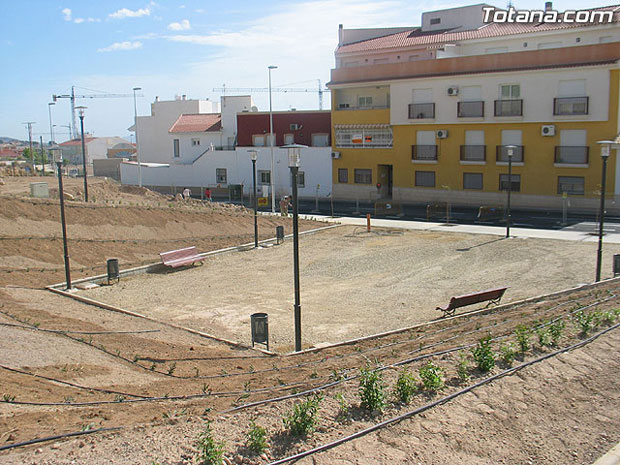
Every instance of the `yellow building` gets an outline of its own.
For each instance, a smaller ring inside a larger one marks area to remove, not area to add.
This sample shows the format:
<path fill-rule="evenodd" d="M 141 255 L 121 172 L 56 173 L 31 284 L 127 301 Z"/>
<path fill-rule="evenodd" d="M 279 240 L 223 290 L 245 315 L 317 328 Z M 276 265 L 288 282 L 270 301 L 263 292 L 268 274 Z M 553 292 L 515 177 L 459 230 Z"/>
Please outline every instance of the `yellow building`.
<path fill-rule="evenodd" d="M 350 30 L 340 28 L 335 67 L 328 85 L 332 92 L 333 190 L 335 198 L 366 201 L 382 198 L 403 203 L 449 203 L 468 206 L 503 205 L 509 184 L 508 165 L 511 160 L 513 205 L 524 208 L 561 209 L 564 196 L 569 196 L 572 210 L 593 211 L 597 209 L 601 186 L 602 159 L 599 141 L 615 139 L 620 132 L 619 106 L 620 92 L 620 11 L 615 7 L 587 10 L 598 16 L 596 23 L 484 23 L 486 5 L 478 5 L 422 14 L 422 27 Z M 620 158 L 614 149 L 608 163 L 606 189 L 611 210 L 620 211 Z"/>

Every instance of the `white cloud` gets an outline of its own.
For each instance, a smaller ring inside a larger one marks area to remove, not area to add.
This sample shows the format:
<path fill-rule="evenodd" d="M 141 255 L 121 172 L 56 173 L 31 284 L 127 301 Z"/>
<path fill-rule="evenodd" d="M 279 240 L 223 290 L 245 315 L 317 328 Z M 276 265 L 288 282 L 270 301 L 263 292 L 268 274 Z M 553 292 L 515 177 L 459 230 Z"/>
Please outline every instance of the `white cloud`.
<path fill-rule="evenodd" d="M 65 21 L 71 21 L 72 17 L 72 10 L 68 8 L 65 8 L 61 11 L 63 15 Z"/>
<path fill-rule="evenodd" d="M 126 8 L 122 8 L 113 13 L 109 14 L 109 17 L 115 19 L 120 19 L 140 17 L 145 16 L 149 16 L 151 12 L 149 8 L 143 8 L 136 10 L 131 10 Z"/>
<path fill-rule="evenodd" d="M 101 19 L 97 18 L 94 18 L 90 17 L 86 20 L 90 23 L 99 22 L 101 22 Z"/>
<path fill-rule="evenodd" d="M 74 23 L 79 24 L 84 22 L 86 21 L 82 18 L 75 18 L 74 21 Z"/>
<path fill-rule="evenodd" d="M 117 42 L 110 45 L 110 46 L 98 49 L 98 52 L 125 51 L 139 49 L 143 46 L 142 42 L 136 41 L 125 41 L 123 42 Z"/>
<path fill-rule="evenodd" d="M 179 22 L 174 22 L 168 25 L 167 27 L 169 30 L 178 31 L 188 30 L 191 29 L 190 23 L 189 20 L 185 19 Z"/>

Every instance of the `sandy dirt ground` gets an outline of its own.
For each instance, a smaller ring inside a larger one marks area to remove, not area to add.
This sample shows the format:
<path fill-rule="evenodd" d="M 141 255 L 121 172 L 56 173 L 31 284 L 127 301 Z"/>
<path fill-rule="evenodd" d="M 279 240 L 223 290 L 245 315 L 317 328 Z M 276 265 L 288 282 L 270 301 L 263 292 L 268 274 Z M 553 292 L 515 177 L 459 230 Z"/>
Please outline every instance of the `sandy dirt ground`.
<path fill-rule="evenodd" d="M 442 313 L 435 310 L 435 306 L 446 305 L 452 296 L 498 287 L 510 287 L 503 298 L 507 302 L 568 288 L 591 280 L 595 266 L 596 244 L 523 238 L 506 240 L 484 235 L 414 231 L 397 232 L 377 230 L 369 234 L 362 228 L 340 227 L 302 236 L 300 243 L 302 330 L 304 347 L 325 343 L 333 343 L 410 326 L 439 317 Z M 294 350 L 292 240 L 281 246 L 209 257 L 202 266 L 169 273 L 136 275 L 125 279 L 118 285 L 79 292 L 93 299 L 247 344 L 251 342 L 250 315 L 256 312 L 268 313 L 271 348 L 280 351 Z M 603 270 L 611 270 L 611 255 L 620 252 L 620 245 L 608 245 Z"/>
<path fill-rule="evenodd" d="M 618 381 L 620 369 L 620 319 L 610 313 L 619 308 L 618 279 L 530 302 L 442 320 L 386 336 L 303 354 L 268 356 L 260 352 L 224 344 L 165 324 L 88 305 L 45 291 L 44 286 L 64 279 L 57 201 L 27 198 L 29 178 L 9 179 L 13 194 L 0 189 L 0 449 L 0 464 L 124 464 L 196 465 L 197 437 L 210 421 L 215 439 L 224 441 L 225 464 L 263 464 L 341 438 L 450 394 L 489 376 L 474 368 L 470 349 L 481 337 L 492 336 L 492 350 L 497 353 L 516 343 L 514 330 L 521 324 L 532 330 L 531 347 L 514 361 L 515 366 L 584 340 L 576 315 L 593 315 L 588 334 L 606 333 L 584 346 L 533 365 L 395 425 L 299 462 L 306 464 L 533 464 L 588 465 L 620 440 Z M 355 309 L 358 294 L 370 303 L 348 318 L 370 327 L 369 308 L 384 306 L 404 322 L 413 314 L 438 315 L 424 305 L 415 313 L 410 310 L 436 288 L 432 306 L 446 303 L 445 296 L 470 291 L 471 281 L 494 287 L 499 275 L 511 276 L 514 283 L 506 297 L 511 300 L 591 280 L 594 254 L 583 244 L 530 241 L 493 241 L 482 236 L 428 235 L 412 233 L 360 237 L 354 230 L 338 229 L 302 239 L 302 308 L 329 302 Z M 122 268 L 157 261 L 159 252 L 190 244 L 207 251 L 247 242 L 252 238 L 252 214 L 243 208 L 178 201 L 147 191 L 93 179 L 94 202 L 80 203 L 79 182 L 73 188 L 74 201 L 68 201 L 69 244 L 75 278 L 104 272 L 106 258 L 118 257 Z M 290 243 L 269 249 L 223 255 L 212 261 L 218 271 L 243 264 L 228 283 L 244 290 L 266 264 L 290 263 Z M 434 396 L 421 388 L 408 406 L 397 402 L 393 393 L 399 371 L 394 364 L 406 366 L 415 374 L 430 359 L 442 369 L 446 387 Z M 284 429 L 283 418 L 304 398 L 298 394 L 313 387 L 322 393 L 317 430 L 307 438 L 294 438 Z M 370 413 L 361 408 L 358 391 L 361 366 L 380 367 L 387 397 L 384 413 Z M 290 311 L 291 270 L 281 266 L 274 272 L 283 278 L 265 305 Z M 251 419 L 266 428 L 269 446 L 262 457 L 250 454 L 245 444 Z M 555 319 L 566 323 L 556 348 L 540 345 L 536 326 Z M 118 429 L 16 448 L 20 442 L 54 435 L 90 431 L 102 428 Z M 272 236 L 276 225 L 283 225 L 290 233 L 290 218 L 261 218 L 261 237 Z M 143 278 L 189 278 L 209 270 L 211 262 L 199 268 Z M 468 360 L 471 380 L 458 383 L 456 367 L 462 356 Z M 319 283 L 315 294 L 304 288 L 304 280 Z M 380 328 L 387 318 L 379 312 L 372 326 Z M 221 282 L 216 290 L 232 298 L 232 291 Z M 402 261 L 401 275 L 394 279 L 391 267 Z M 431 247 L 436 257 L 425 257 L 419 246 Z M 508 367 L 499 361 L 490 373 L 497 374 Z M 303 221 L 305 230 L 324 225 Z M 316 252 L 305 247 L 317 240 Z M 348 413 L 340 416 L 343 401 Z M 462 265 L 465 256 L 472 266 Z"/>

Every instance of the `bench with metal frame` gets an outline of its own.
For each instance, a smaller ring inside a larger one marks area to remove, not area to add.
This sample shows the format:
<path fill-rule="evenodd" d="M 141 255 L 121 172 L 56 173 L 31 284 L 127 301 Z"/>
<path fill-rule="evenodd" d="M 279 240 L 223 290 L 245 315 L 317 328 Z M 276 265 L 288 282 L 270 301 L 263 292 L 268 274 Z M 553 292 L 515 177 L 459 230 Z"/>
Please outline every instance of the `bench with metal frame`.
<path fill-rule="evenodd" d="M 444 312 L 443 317 L 454 315 L 456 309 L 482 302 L 489 302 L 485 308 L 493 304 L 498 304 L 508 287 L 497 288 L 459 296 L 452 297 L 448 305 L 444 307 L 436 307 L 436 310 L 440 310 Z"/>
<path fill-rule="evenodd" d="M 193 264 L 197 262 L 200 262 L 207 257 L 200 256 L 195 246 L 192 246 L 181 249 L 160 253 L 160 255 L 163 265 L 175 268 Z"/>

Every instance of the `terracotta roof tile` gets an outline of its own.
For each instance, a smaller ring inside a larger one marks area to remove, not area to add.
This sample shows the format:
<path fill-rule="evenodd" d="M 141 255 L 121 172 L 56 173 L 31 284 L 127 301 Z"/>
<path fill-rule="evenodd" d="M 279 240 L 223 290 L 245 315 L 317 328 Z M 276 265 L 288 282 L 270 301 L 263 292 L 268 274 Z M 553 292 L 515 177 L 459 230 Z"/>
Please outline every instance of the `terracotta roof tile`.
<path fill-rule="evenodd" d="M 454 32 L 447 30 L 431 33 L 423 32 L 418 28 L 390 35 L 353 43 L 338 47 L 336 54 L 355 53 L 409 47 L 421 47 L 432 45 L 450 43 L 467 40 L 497 37 L 555 30 L 569 29 L 597 25 L 597 23 L 490 23 L 477 29 L 464 31 Z M 620 9 L 618 5 L 590 9 L 594 11 L 613 11 L 613 23 L 620 23 Z"/>
<path fill-rule="evenodd" d="M 73 146 L 81 145 L 81 138 L 76 138 L 78 139 L 73 139 L 60 144 L 58 145 L 62 147 Z M 97 138 L 93 137 L 85 136 L 85 144 L 87 144 L 96 139 Z"/>
<path fill-rule="evenodd" d="M 169 131 L 171 133 L 182 133 L 205 132 L 217 132 L 221 130 L 221 114 L 182 114 L 171 127 Z"/>

